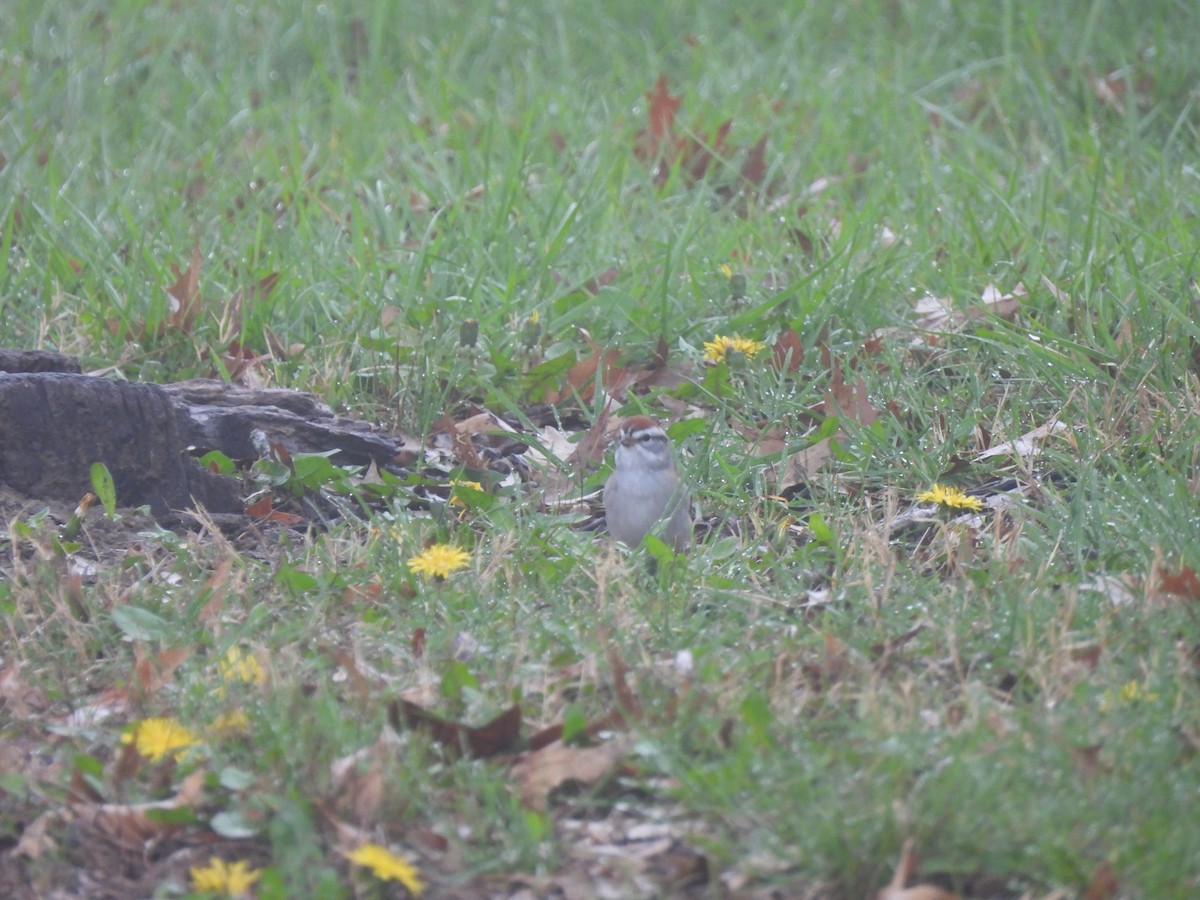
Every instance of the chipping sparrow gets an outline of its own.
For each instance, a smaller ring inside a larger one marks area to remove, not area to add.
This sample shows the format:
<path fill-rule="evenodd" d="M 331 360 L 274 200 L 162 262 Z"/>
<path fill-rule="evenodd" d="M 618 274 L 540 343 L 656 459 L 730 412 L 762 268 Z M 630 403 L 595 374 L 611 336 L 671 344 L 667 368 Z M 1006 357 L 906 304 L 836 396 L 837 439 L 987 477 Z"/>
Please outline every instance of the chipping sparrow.
<path fill-rule="evenodd" d="M 646 416 L 633 416 L 620 427 L 615 455 L 615 469 L 605 484 L 604 499 L 608 531 L 613 537 L 631 547 L 636 547 L 660 521 L 665 521 L 658 535 L 678 552 L 686 548 L 691 541 L 692 527 L 689 492 L 679 475 L 667 435 L 655 420 Z"/>

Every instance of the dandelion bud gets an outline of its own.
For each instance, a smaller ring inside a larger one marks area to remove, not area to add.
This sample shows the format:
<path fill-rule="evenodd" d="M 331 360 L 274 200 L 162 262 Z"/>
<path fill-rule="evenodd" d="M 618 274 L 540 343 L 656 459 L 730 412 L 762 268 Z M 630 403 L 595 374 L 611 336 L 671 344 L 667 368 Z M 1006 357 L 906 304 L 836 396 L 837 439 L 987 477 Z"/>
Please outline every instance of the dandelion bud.
<path fill-rule="evenodd" d="M 527 320 L 521 332 L 521 341 L 526 347 L 531 348 L 535 346 L 540 341 L 541 331 L 540 318 L 538 312 L 534 311 Z"/>
<path fill-rule="evenodd" d="M 479 332 L 479 324 L 476 318 L 466 318 L 460 323 L 459 340 L 461 346 L 469 349 L 475 347 L 477 343 Z"/>

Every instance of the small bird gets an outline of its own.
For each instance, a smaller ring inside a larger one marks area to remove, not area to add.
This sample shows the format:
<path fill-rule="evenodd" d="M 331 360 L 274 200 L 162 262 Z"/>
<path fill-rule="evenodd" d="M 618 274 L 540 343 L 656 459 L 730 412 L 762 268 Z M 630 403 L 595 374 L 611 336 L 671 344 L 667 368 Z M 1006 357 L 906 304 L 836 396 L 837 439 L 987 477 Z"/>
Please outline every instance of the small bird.
<path fill-rule="evenodd" d="M 615 469 L 605 484 L 604 501 L 608 531 L 614 538 L 631 547 L 636 547 L 660 522 L 664 523 L 658 535 L 678 553 L 690 544 L 693 530 L 688 489 L 680 477 L 667 435 L 657 421 L 647 416 L 632 416 L 621 425 L 615 455 Z"/>

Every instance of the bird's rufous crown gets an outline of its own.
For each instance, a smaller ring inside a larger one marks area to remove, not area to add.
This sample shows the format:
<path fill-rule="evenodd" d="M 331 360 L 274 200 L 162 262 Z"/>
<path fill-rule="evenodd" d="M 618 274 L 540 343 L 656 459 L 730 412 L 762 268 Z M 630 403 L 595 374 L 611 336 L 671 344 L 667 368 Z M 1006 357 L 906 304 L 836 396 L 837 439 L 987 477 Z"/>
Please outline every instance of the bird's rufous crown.
<path fill-rule="evenodd" d="M 624 420 L 621 426 L 621 431 L 628 433 L 648 429 L 661 427 L 658 421 L 651 417 L 643 415 L 637 415 Z"/>

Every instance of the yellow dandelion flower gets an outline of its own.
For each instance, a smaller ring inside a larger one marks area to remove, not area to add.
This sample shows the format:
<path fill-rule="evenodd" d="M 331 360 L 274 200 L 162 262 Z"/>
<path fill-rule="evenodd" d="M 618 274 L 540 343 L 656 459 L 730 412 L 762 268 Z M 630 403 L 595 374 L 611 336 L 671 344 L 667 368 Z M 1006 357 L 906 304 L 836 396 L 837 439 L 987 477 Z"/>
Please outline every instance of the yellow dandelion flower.
<path fill-rule="evenodd" d="M 257 659 L 253 656 L 243 651 L 238 647 L 234 646 L 229 648 L 219 665 L 221 676 L 227 682 L 238 681 L 261 686 L 266 680 L 266 676 Z"/>
<path fill-rule="evenodd" d="M 211 725 L 211 732 L 216 735 L 229 735 L 248 734 L 250 730 L 250 722 L 245 713 L 239 709 L 234 709 L 218 716 Z"/>
<path fill-rule="evenodd" d="M 725 336 L 717 334 L 713 340 L 704 343 L 704 359 L 716 362 L 724 361 L 731 352 L 739 353 L 749 360 L 766 348 L 766 344 L 761 341 L 735 336 Z"/>
<path fill-rule="evenodd" d="M 192 867 L 190 871 L 193 889 L 198 892 L 210 892 L 221 893 L 235 897 L 246 893 L 251 886 L 259 879 L 261 871 L 249 868 L 249 862 L 240 861 L 229 864 L 218 857 L 212 857 L 208 866 L 200 867 Z"/>
<path fill-rule="evenodd" d="M 121 742 L 125 744 L 133 744 L 137 752 L 151 761 L 156 763 L 172 752 L 177 760 L 183 757 L 187 749 L 199 743 L 196 735 L 173 718 L 149 718 L 139 722 L 122 735 Z"/>
<path fill-rule="evenodd" d="M 1157 692 L 1148 691 L 1140 684 L 1136 681 L 1130 681 L 1124 685 L 1121 692 L 1122 698 L 1130 702 L 1143 701 L 1151 702 L 1157 700 L 1158 696 Z"/>
<path fill-rule="evenodd" d="M 935 483 L 932 488 L 916 496 L 919 503 L 931 502 L 948 508 L 975 511 L 983 510 L 984 504 L 980 499 L 966 495 L 962 490 L 956 487 L 944 487 Z"/>
<path fill-rule="evenodd" d="M 451 545 L 443 544 L 435 544 L 407 562 L 408 567 L 414 572 L 425 576 L 429 578 L 438 577 L 444 578 L 456 570 L 468 566 L 470 559 L 470 554 L 466 551 Z"/>
<path fill-rule="evenodd" d="M 731 266 L 727 263 L 722 263 L 719 267 L 719 271 L 728 279 L 733 278 L 733 271 Z"/>
<path fill-rule="evenodd" d="M 1102 712 L 1110 712 L 1117 704 L 1132 705 L 1141 702 L 1152 702 L 1157 700 L 1159 696 L 1157 692 L 1147 691 L 1136 679 L 1126 682 L 1118 691 L 1106 690 L 1100 700 L 1099 707 Z"/>
<path fill-rule="evenodd" d="M 416 867 L 379 844 L 367 843 L 345 855 L 352 863 L 369 868 L 376 877 L 382 880 L 398 880 L 412 896 L 417 897 L 423 892 L 424 887 Z"/>
<path fill-rule="evenodd" d="M 456 495 L 454 489 L 460 486 L 477 491 L 483 492 L 484 488 L 481 483 L 474 481 L 452 479 L 450 483 L 451 489 L 451 495 L 448 503 L 453 506 L 458 506 L 465 510 L 467 506 L 466 502 L 460 497 Z"/>

